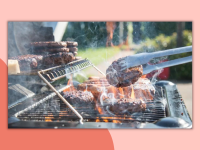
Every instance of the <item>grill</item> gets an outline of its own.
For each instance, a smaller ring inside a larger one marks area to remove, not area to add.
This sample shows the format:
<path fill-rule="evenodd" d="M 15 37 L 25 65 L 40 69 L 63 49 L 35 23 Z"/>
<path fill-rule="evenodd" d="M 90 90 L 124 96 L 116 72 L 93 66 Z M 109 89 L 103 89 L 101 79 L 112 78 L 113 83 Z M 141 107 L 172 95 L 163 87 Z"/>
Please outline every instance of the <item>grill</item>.
<path fill-rule="evenodd" d="M 131 115 L 127 117 L 128 116 L 121 115 L 117 115 L 117 118 L 114 114 L 113 116 L 112 113 L 108 112 L 108 114 L 99 114 L 98 110 L 92 109 L 91 108 L 86 106 L 80 107 L 79 108 L 75 107 L 76 110 L 81 114 L 84 119 L 84 121 L 92 121 L 94 122 L 98 120 L 98 121 L 107 122 L 113 122 L 113 120 L 120 122 L 129 122 L 133 121 L 148 122 L 153 122 L 162 118 L 166 117 L 165 110 L 166 109 L 162 106 L 156 106 L 155 108 L 155 104 L 152 103 L 154 102 L 147 102 L 147 108 L 145 112 Z M 24 112 L 17 115 L 18 118 L 23 121 L 62 121 L 78 121 L 79 119 L 80 118 L 76 117 L 62 101 L 53 99 L 50 99 L 39 105 L 34 107 L 30 108 L 30 110 Z M 102 109 L 104 109 L 108 111 L 108 108 L 99 107 Z M 58 108 L 57 109 L 55 105 L 57 103 Z M 45 107 L 50 107 L 48 108 L 43 108 Z"/>
<path fill-rule="evenodd" d="M 154 100 L 146 100 L 146 104 L 147 106 L 145 111 L 137 113 L 122 115 L 116 115 L 112 113 L 109 109 L 109 105 L 99 105 L 94 108 L 88 105 L 83 102 L 76 106 L 70 105 L 67 101 L 62 95 L 62 91 L 67 87 L 65 86 L 61 86 L 57 87 L 53 86 L 53 83 L 58 80 L 92 66 L 103 75 L 105 75 L 97 68 L 88 60 L 84 59 L 70 63 L 64 66 L 59 66 L 43 70 L 37 72 L 41 79 L 54 91 L 50 93 L 40 94 L 36 95 L 26 100 L 22 101 L 11 108 L 9 108 L 9 112 L 8 127 L 11 128 L 162 128 L 169 127 L 178 128 L 182 127 L 187 128 L 191 128 L 192 122 L 190 118 L 186 108 L 176 87 L 176 85 L 171 82 L 167 81 L 159 81 L 155 84 L 156 86 L 156 95 Z M 102 115 L 99 111 L 99 108 L 103 113 Z"/>

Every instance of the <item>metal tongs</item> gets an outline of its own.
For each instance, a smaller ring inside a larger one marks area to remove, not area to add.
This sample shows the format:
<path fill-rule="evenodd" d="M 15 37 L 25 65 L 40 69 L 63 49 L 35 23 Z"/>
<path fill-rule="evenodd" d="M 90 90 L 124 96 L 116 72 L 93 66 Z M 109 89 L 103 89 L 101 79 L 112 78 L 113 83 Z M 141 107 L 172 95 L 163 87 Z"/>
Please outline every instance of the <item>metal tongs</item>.
<path fill-rule="evenodd" d="M 192 46 L 188 46 L 184 47 L 172 49 L 150 53 L 141 53 L 125 57 L 120 60 L 119 64 L 121 68 L 121 71 L 125 70 L 129 68 L 141 65 L 143 65 L 143 74 L 147 74 L 155 70 L 156 70 L 168 67 L 182 64 L 190 62 L 192 62 L 192 56 L 190 56 L 173 60 L 168 61 L 153 65 L 148 64 L 149 61 L 154 58 L 166 56 L 171 55 L 179 54 L 181 53 L 192 52 Z"/>

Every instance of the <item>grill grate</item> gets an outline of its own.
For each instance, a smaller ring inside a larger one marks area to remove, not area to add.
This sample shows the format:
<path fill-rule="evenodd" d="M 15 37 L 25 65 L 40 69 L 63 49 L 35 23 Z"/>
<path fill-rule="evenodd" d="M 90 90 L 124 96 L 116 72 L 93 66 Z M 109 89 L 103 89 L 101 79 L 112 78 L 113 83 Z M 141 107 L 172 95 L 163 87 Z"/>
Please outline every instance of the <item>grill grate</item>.
<path fill-rule="evenodd" d="M 68 64 L 54 67 L 44 70 L 41 71 L 41 75 L 49 82 L 51 83 L 64 77 L 70 74 L 72 74 L 84 69 L 91 66 L 95 67 L 95 69 L 96 69 L 102 73 L 100 70 L 93 65 L 90 61 L 86 59 L 81 59 L 83 60 L 80 60 L 69 63 Z"/>
<path fill-rule="evenodd" d="M 77 110 L 70 105 L 66 100 L 55 88 L 51 83 L 62 78 L 80 71 L 86 68 L 91 66 L 95 68 L 98 71 L 105 76 L 106 75 L 102 72 L 96 67 L 88 60 L 86 59 L 81 59 L 83 60 L 79 60 L 66 64 L 68 65 L 60 66 L 59 66 L 43 70 L 37 72 L 40 77 L 60 98 L 76 115 L 80 119 L 79 121 L 82 125 L 83 118 Z"/>
<path fill-rule="evenodd" d="M 166 117 L 164 105 L 160 102 L 148 101 L 146 102 L 147 106 L 145 112 L 137 113 L 135 113 L 131 115 L 120 115 L 114 116 L 106 111 L 106 106 L 102 107 L 103 106 L 99 107 L 103 110 L 104 110 L 104 114 L 100 114 L 97 109 L 95 109 L 89 106 L 93 106 L 91 105 L 84 105 L 84 103 L 78 106 L 83 105 L 80 107 L 74 107 L 83 117 L 85 122 L 86 121 L 95 122 L 95 121 L 106 122 L 113 122 L 117 120 L 117 121 L 124 122 L 131 122 L 135 121 L 144 122 L 153 122 L 162 118 Z M 39 105 L 32 108 L 27 111 L 25 111 L 17 116 L 21 121 L 38 121 L 55 122 L 74 121 L 78 121 L 79 119 L 60 99 L 51 98 L 49 100 L 39 104 Z"/>

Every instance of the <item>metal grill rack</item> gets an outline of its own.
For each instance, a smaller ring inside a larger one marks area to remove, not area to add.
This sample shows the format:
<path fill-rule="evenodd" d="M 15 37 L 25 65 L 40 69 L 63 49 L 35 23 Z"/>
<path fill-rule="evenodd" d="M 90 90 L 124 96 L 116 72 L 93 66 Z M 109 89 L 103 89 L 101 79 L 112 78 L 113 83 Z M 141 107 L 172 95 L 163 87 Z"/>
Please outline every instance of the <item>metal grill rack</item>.
<path fill-rule="evenodd" d="M 82 59 L 66 64 L 67 65 L 62 65 L 50 68 L 43 70 L 38 71 L 38 74 L 43 81 L 51 88 L 64 103 L 73 111 L 80 120 L 79 120 L 82 125 L 83 123 L 83 118 L 77 110 L 69 103 L 68 102 L 55 88 L 51 83 L 62 78 L 66 77 L 68 75 L 73 74 L 80 71 L 84 69 L 92 66 L 93 67 L 99 72 L 103 75 L 105 76 L 106 75 L 102 72 L 87 59 Z"/>
<path fill-rule="evenodd" d="M 21 111 L 15 114 L 15 118 L 16 117 L 22 121 L 39 121 L 53 122 L 78 121 L 78 119 L 74 114 L 73 112 L 69 110 L 64 103 L 57 98 L 55 94 L 51 94 L 51 97 L 50 95 L 40 100 L 36 103 Z M 140 113 L 135 113 L 131 115 L 113 115 L 109 112 L 106 110 L 107 106 L 103 107 L 104 106 L 100 106 L 103 111 L 104 109 L 105 113 L 104 114 L 100 114 L 97 110 L 92 107 L 93 104 L 89 105 L 84 105 L 84 103 L 79 107 L 75 106 L 74 108 L 80 113 L 81 113 L 84 118 L 85 121 L 88 121 L 95 122 L 97 118 L 99 121 L 104 122 L 105 120 L 109 122 L 118 121 L 125 123 L 123 122 L 133 122 L 131 121 L 147 122 L 151 123 L 160 119 L 166 117 L 165 109 L 164 105 L 160 102 L 154 103 L 154 101 L 149 100 L 145 103 L 147 104 L 147 108 L 144 112 Z"/>

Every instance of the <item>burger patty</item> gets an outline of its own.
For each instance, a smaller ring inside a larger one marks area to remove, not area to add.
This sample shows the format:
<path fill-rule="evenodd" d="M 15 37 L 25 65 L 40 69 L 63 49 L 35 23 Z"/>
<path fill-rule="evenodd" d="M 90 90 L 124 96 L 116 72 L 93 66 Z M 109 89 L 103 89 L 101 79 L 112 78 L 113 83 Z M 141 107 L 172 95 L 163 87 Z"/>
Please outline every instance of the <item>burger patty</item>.
<path fill-rule="evenodd" d="M 65 99 L 74 107 L 80 108 L 81 107 L 87 107 L 85 108 L 92 107 L 94 110 L 95 106 L 94 98 L 91 92 L 85 91 L 77 91 L 73 90 L 75 91 L 70 91 L 64 92 L 62 93 Z"/>
<path fill-rule="evenodd" d="M 141 112 L 145 111 L 146 107 L 146 103 L 142 100 L 134 100 L 130 98 L 129 99 L 127 98 L 121 98 L 123 99 L 119 99 L 114 105 L 110 105 L 109 110 L 112 112 L 117 115 L 130 114 L 136 112 Z"/>
<path fill-rule="evenodd" d="M 29 70 L 37 68 L 44 66 L 51 66 L 65 64 L 75 60 L 74 54 L 73 53 L 61 52 L 59 53 L 57 53 L 45 55 L 33 55 L 31 54 L 18 56 L 9 58 L 9 59 L 18 60 L 20 68 L 20 70 Z"/>
<path fill-rule="evenodd" d="M 59 42 L 51 41 L 47 41 L 43 42 L 33 42 L 27 45 L 24 46 L 27 48 L 42 48 L 46 47 L 44 48 L 49 47 L 58 47 L 56 48 L 63 47 L 71 47 L 78 46 L 78 43 L 77 42 L 69 41 L 63 41 Z"/>
<path fill-rule="evenodd" d="M 59 65 L 68 63 L 74 60 L 75 60 L 75 58 L 73 54 L 71 53 L 63 52 L 59 52 L 61 53 L 50 54 L 43 57 L 43 65 L 53 66 L 54 65 Z"/>
<path fill-rule="evenodd" d="M 96 99 L 98 99 L 102 93 L 103 92 L 105 91 L 107 94 L 112 93 L 114 94 L 116 99 L 119 99 L 120 97 L 120 88 L 115 87 L 109 84 L 106 78 L 89 77 L 89 80 L 87 80 L 84 82 L 78 85 L 78 90 L 84 91 L 86 90 L 91 92 Z M 140 78 L 139 80 L 130 86 L 126 87 L 122 87 L 121 90 L 124 94 L 126 98 L 130 98 L 131 96 L 132 90 L 134 90 L 134 94 L 136 99 L 140 99 L 141 98 L 144 100 L 153 100 L 155 93 L 155 88 L 151 83 L 149 79 L 145 78 Z"/>
<path fill-rule="evenodd" d="M 94 98 L 91 92 L 78 91 L 74 90 L 75 91 L 70 91 L 64 92 L 64 97 L 69 100 L 75 103 L 82 101 L 88 102 L 92 102 Z"/>
<path fill-rule="evenodd" d="M 73 52 L 74 53 L 78 51 L 78 48 L 76 47 L 68 47 L 70 48 L 66 47 L 33 47 L 29 49 L 29 53 L 30 52 L 35 54 L 36 53 L 42 54 L 41 53 L 47 52 L 51 53 L 66 52 Z"/>

